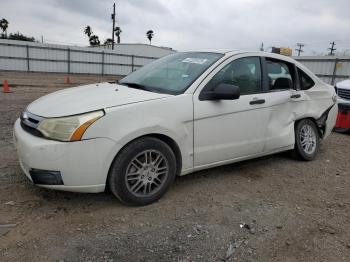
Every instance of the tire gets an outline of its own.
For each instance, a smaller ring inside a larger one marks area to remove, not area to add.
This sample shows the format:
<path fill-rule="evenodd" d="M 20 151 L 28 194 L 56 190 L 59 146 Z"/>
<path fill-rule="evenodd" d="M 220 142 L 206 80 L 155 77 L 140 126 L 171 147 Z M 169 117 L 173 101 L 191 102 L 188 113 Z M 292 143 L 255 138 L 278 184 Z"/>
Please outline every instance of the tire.
<path fill-rule="evenodd" d="M 296 158 L 306 161 L 310 161 L 314 159 L 319 151 L 320 143 L 320 137 L 318 129 L 316 125 L 311 119 L 305 119 L 298 122 L 295 127 L 295 145 L 294 149 L 293 154 Z"/>
<path fill-rule="evenodd" d="M 113 162 L 109 174 L 107 183 L 111 192 L 125 204 L 135 206 L 148 205 L 158 200 L 163 196 L 174 181 L 176 176 L 176 158 L 170 146 L 164 142 L 156 138 L 150 137 L 143 137 L 132 142 L 122 149 Z"/>
<path fill-rule="evenodd" d="M 334 128 L 333 130 L 338 133 L 344 133 L 345 134 L 350 133 L 350 128 Z"/>

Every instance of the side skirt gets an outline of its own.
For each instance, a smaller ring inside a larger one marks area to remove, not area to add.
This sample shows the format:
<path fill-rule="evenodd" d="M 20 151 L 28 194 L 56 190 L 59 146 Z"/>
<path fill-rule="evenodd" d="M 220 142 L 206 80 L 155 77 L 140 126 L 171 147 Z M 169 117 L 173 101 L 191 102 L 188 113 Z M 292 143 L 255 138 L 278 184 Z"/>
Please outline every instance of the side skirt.
<path fill-rule="evenodd" d="M 208 164 L 206 165 L 198 166 L 192 169 L 182 170 L 180 176 L 186 175 L 194 172 L 202 170 L 230 164 L 242 161 L 256 158 L 260 157 L 274 154 L 294 149 L 294 144 L 285 147 L 279 148 L 275 150 L 267 152 L 264 152 L 256 154 L 245 156 L 227 160 L 215 162 L 215 163 Z"/>

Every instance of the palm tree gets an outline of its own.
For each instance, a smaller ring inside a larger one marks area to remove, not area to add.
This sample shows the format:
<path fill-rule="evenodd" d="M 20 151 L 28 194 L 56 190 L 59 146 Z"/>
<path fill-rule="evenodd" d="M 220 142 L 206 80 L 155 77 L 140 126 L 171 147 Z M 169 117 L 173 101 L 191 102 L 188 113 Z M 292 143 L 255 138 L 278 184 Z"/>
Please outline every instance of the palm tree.
<path fill-rule="evenodd" d="M 4 18 L 0 20 L 0 27 L 2 30 L 3 31 L 2 36 L 3 38 L 7 38 L 7 30 L 9 23 L 5 18 Z"/>
<path fill-rule="evenodd" d="M 84 33 L 90 38 L 93 32 L 92 33 L 92 28 L 90 26 L 86 26 L 85 30 L 84 28 Z"/>
<path fill-rule="evenodd" d="M 148 30 L 146 33 L 146 35 L 148 39 L 150 42 L 151 45 L 151 41 L 154 35 L 154 34 L 153 30 Z"/>
<path fill-rule="evenodd" d="M 120 41 L 120 35 L 122 32 L 121 28 L 119 27 L 115 27 L 114 32 L 115 30 L 115 34 L 117 37 L 117 42 L 119 45 Z"/>
<path fill-rule="evenodd" d="M 89 39 L 90 45 L 93 46 L 98 46 L 100 45 L 100 41 L 97 35 L 92 35 Z"/>
<path fill-rule="evenodd" d="M 107 46 L 112 45 L 113 41 L 111 38 L 107 38 L 104 42 L 104 45 Z"/>
<path fill-rule="evenodd" d="M 97 35 L 93 35 L 93 33 L 92 29 L 89 25 L 85 27 L 84 32 L 88 37 L 89 39 L 90 46 L 98 46 L 100 45 L 100 41 Z"/>

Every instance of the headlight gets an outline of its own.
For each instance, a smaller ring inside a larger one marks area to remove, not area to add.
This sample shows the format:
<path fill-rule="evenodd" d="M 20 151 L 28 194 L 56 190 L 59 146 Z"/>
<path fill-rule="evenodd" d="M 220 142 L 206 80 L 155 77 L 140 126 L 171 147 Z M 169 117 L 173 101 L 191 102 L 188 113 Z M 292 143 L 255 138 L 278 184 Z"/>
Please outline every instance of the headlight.
<path fill-rule="evenodd" d="M 100 110 L 101 111 L 97 111 L 84 114 L 66 117 L 53 118 L 49 119 L 45 119 L 41 122 L 37 128 L 44 136 L 50 139 L 62 141 L 79 141 L 82 137 L 88 127 L 104 115 L 104 111 Z"/>

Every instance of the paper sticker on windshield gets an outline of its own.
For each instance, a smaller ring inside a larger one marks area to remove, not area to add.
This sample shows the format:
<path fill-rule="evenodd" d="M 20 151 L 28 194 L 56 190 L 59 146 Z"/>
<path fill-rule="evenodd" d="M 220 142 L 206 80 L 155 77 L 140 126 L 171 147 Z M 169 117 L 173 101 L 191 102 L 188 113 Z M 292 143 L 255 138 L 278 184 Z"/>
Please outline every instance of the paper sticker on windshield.
<path fill-rule="evenodd" d="M 182 61 L 182 62 L 187 63 L 202 64 L 206 63 L 207 59 L 197 58 L 187 58 Z"/>

